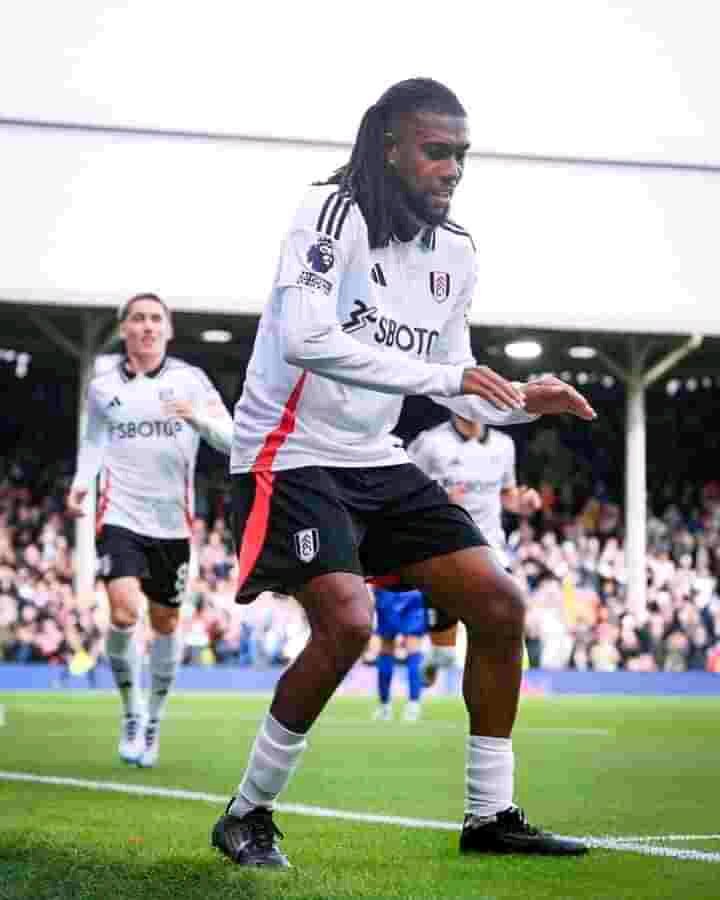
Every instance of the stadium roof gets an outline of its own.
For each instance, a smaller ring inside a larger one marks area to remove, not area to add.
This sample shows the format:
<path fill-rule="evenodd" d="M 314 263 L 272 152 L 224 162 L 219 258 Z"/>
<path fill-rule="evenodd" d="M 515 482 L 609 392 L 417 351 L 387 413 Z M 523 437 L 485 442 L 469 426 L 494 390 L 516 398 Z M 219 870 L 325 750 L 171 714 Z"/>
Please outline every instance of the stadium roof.
<path fill-rule="evenodd" d="M 568 373 L 576 381 L 578 373 L 585 372 L 594 380 L 615 375 L 599 354 L 592 359 L 574 358 L 568 352 L 572 346 L 589 346 L 608 356 L 623 368 L 629 366 L 627 336 L 602 332 L 490 326 L 473 326 L 472 331 L 473 348 L 479 361 L 492 367 L 506 376 L 520 380 L 540 372 Z M 79 362 L 70 349 L 83 347 L 85 320 L 95 322 L 105 334 L 111 332 L 116 318 L 110 311 L 101 312 L 92 307 L 66 307 L 31 304 L 0 303 L 0 356 L 4 350 L 30 353 L 32 368 L 73 377 Z M 203 367 L 237 386 L 244 376 L 244 371 L 252 349 L 258 317 L 182 311 L 174 313 L 175 339 L 171 345 L 171 352 Z M 715 381 L 719 378 L 720 337 L 711 337 L 665 376 L 682 379 L 710 377 Z M 647 368 L 683 343 L 683 339 L 674 335 L 641 335 L 636 337 L 639 345 L 648 345 Z M 524 360 L 508 358 L 504 349 L 507 344 L 519 340 L 537 340 L 544 350 L 540 357 Z M 228 343 L 207 343 L 201 336 L 208 329 L 229 331 L 232 337 Z"/>

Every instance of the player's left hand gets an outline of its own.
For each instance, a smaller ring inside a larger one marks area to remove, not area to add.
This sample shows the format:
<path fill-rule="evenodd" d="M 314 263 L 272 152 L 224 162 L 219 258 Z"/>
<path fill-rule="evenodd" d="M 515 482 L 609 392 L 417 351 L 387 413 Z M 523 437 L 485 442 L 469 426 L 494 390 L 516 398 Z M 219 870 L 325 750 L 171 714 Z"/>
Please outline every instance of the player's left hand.
<path fill-rule="evenodd" d="M 538 379 L 523 385 L 523 391 L 525 398 L 525 409 L 528 413 L 537 414 L 560 414 L 567 413 L 588 421 L 596 419 L 597 415 L 593 408 L 583 396 L 570 385 L 553 375 L 545 375 Z"/>
<path fill-rule="evenodd" d="M 537 490 L 523 486 L 518 488 L 517 503 L 518 515 L 525 516 L 530 516 L 542 508 L 542 500 Z"/>

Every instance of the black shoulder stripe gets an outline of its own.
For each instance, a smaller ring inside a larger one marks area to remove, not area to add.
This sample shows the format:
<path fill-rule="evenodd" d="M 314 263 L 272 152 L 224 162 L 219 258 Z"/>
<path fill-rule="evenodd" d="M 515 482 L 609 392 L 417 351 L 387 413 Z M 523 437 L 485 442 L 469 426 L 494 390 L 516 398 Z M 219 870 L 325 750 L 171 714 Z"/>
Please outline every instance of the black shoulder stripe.
<path fill-rule="evenodd" d="M 326 220 L 324 231 L 330 236 L 334 236 L 337 240 L 339 236 L 339 231 L 345 218 L 347 206 L 349 202 L 347 198 L 339 194 L 331 209 L 329 216 Z M 338 228 L 335 229 L 336 219 L 338 222 Z"/>
<path fill-rule="evenodd" d="M 351 199 L 346 199 L 345 205 L 338 219 L 338 222 L 333 236 L 337 241 L 340 237 L 342 228 L 349 212 L 351 204 Z"/>
<path fill-rule="evenodd" d="M 325 230 L 324 226 L 325 224 L 325 218 L 333 199 L 338 197 L 338 192 L 334 192 L 329 194 L 324 203 L 319 216 L 316 226 L 316 231 L 321 232 Z"/>

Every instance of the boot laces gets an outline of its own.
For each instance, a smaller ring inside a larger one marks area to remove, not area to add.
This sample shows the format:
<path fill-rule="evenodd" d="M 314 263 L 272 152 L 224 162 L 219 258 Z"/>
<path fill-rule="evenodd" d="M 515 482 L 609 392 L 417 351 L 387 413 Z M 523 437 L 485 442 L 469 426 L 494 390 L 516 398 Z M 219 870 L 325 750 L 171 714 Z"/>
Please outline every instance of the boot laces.
<path fill-rule="evenodd" d="M 272 818 L 272 814 L 269 810 L 262 808 L 257 808 L 244 817 L 243 823 L 249 830 L 252 840 L 260 849 L 269 850 L 274 846 L 275 836 L 281 839 L 285 836 L 275 824 Z"/>
<path fill-rule="evenodd" d="M 519 807 L 513 807 L 505 814 L 509 817 L 512 817 L 514 829 L 521 833 L 531 836 L 539 836 L 542 832 L 540 828 L 531 826 L 523 809 Z"/>

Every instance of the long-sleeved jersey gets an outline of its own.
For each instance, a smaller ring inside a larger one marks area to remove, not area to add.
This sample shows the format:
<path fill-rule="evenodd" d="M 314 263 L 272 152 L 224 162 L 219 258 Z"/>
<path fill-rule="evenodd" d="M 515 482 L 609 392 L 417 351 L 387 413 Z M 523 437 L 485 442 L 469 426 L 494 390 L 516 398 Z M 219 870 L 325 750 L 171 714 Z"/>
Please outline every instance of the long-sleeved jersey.
<path fill-rule="evenodd" d="M 401 412 L 403 395 L 425 394 L 464 416 L 502 425 L 534 418 L 522 412 L 501 412 L 479 397 L 459 396 L 464 369 L 475 364 L 470 347 L 467 315 L 476 280 L 474 248 L 468 232 L 449 222 L 406 243 L 393 240 L 387 247 L 370 250 L 367 227 L 358 205 L 331 185 L 311 188 L 283 244 L 271 295 L 261 319 L 241 398 L 236 405 L 231 472 L 270 471 L 313 465 L 348 467 L 384 466 L 408 461 L 401 442 L 392 433 Z"/>
<path fill-rule="evenodd" d="M 509 436 L 493 429 L 487 429 L 484 439 L 466 438 L 449 421 L 420 433 L 408 447 L 408 455 L 424 472 L 448 490 L 462 486 L 463 492 L 459 503 L 466 508 L 491 546 L 503 556 L 506 540 L 502 525 L 502 511 L 501 490 L 516 486 L 514 442 Z"/>
<path fill-rule="evenodd" d="M 77 467 L 72 487 L 91 489 L 99 473 L 101 478 L 97 509 L 97 525 L 110 524 L 120 526 L 147 537 L 184 538 L 189 536 L 194 504 L 194 475 L 200 437 L 193 427 L 179 418 L 170 418 L 163 411 L 164 403 L 174 400 L 188 400 L 200 407 L 222 399 L 203 371 L 178 359 L 166 357 L 157 369 L 144 375 L 130 372 L 123 361 L 109 371 L 92 379 L 88 391 L 86 432 L 79 451 Z"/>

